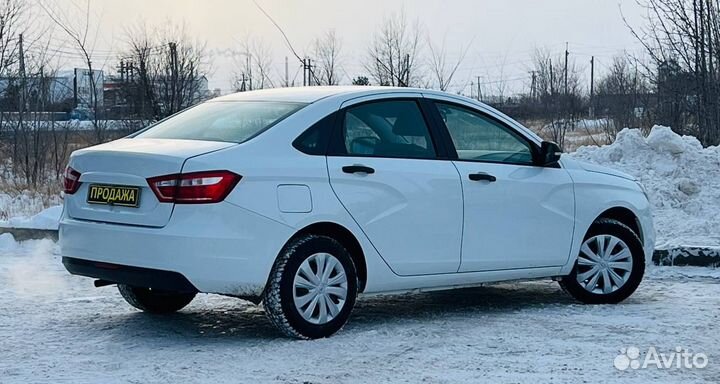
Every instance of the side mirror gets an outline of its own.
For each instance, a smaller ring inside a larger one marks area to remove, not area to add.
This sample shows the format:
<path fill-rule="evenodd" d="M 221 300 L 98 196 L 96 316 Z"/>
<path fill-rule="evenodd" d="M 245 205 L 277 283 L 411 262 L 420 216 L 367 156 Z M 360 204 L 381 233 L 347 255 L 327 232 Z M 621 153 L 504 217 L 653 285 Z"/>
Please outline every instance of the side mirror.
<path fill-rule="evenodd" d="M 556 164 L 560 159 L 562 153 L 562 149 L 556 143 L 548 141 L 542 141 L 541 146 L 539 157 L 539 164 L 543 166 L 548 166 Z"/>

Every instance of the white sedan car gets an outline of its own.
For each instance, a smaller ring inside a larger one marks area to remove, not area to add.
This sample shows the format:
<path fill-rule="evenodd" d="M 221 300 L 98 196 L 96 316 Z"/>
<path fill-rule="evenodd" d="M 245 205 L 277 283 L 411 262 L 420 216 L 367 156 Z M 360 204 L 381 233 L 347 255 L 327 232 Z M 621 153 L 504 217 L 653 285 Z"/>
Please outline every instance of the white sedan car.
<path fill-rule="evenodd" d="M 200 292 L 227 295 L 262 303 L 270 320 L 288 337 L 323 338 L 337 332 L 347 321 L 358 295 L 449 289 L 505 280 L 554 278 L 575 298 L 586 303 L 618 303 L 633 293 L 639 285 L 655 242 L 649 204 L 643 188 L 632 177 L 614 170 L 562 157 L 558 148 L 493 108 L 463 97 L 423 89 L 363 87 L 309 87 L 240 93 L 213 99 L 164 120 L 126 138 L 73 152 L 65 177 L 65 204 L 60 226 L 62 260 L 69 273 L 96 278 L 96 286 L 115 284 L 128 303 L 146 312 L 165 313 L 182 309 Z"/>

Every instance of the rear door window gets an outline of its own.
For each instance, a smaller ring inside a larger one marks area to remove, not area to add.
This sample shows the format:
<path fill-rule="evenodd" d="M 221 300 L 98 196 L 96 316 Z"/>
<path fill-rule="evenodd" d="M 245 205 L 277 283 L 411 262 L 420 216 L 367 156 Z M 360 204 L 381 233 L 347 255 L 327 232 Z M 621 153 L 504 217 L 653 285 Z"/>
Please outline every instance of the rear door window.
<path fill-rule="evenodd" d="M 232 142 L 240 143 L 248 140 L 276 124 L 301 109 L 306 104 L 285 102 L 207 102 L 191 108 L 158 123 L 135 136 L 139 138 L 152 138 L 198 140 Z"/>
<path fill-rule="evenodd" d="M 417 102 L 413 100 L 394 100 L 367 103 L 347 108 L 342 128 L 344 149 L 347 155 L 381 157 L 410 158 L 435 158 L 436 154 L 429 130 Z"/>

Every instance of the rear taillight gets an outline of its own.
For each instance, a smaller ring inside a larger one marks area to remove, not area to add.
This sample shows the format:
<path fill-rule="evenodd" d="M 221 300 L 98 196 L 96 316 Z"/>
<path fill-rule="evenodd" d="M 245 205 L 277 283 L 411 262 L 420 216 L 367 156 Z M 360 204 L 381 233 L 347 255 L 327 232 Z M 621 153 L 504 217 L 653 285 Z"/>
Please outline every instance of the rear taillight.
<path fill-rule="evenodd" d="M 81 175 L 79 172 L 68 166 L 66 167 L 64 175 L 63 188 L 65 194 L 74 194 L 79 188 L 81 184 L 79 180 Z"/>
<path fill-rule="evenodd" d="M 207 171 L 161 176 L 147 179 L 148 183 L 160 202 L 171 202 L 181 204 L 216 203 L 224 200 L 240 180 L 241 176 L 229 171 Z"/>

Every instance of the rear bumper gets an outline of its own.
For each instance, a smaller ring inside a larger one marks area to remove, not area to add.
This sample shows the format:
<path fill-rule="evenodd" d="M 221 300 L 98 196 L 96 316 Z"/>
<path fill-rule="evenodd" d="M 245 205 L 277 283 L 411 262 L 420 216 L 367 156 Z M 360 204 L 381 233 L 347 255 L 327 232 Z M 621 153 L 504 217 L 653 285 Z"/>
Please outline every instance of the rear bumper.
<path fill-rule="evenodd" d="M 167 290 L 168 291 L 188 293 L 194 293 L 198 292 L 197 288 L 180 273 L 153 269 L 98 262 L 68 257 L 63 257 L 62 262 L 66 269 L 72 274 L 95 278 L 114 283 L 119 283 L 139 287 Z"/>
<path fill-rule="evenodd" d="M 70 273 L 133 285 L 129 279 L 139 279 L 138 285 L 150 285 L 144 282 L 150 276 L 169 277 L 177 284 L 179 275 L 189 283 L 196 291 L 246 297 L 258 296 L 262 293 L 274 261 L 283 245 L 295 232 L 293 228 L 226 202 L 201 206 L 177 205 L 168 224 L 161 228 L 153 228 L 92 222 L 69 218 L 64 212 L 59 229 L 61 255 L 71 261 L 65 264 Z M 97 267 L 97 263 L 121 266 L 122 274 Z M 79 264 L 72 260 L 82 260 Z"/>

